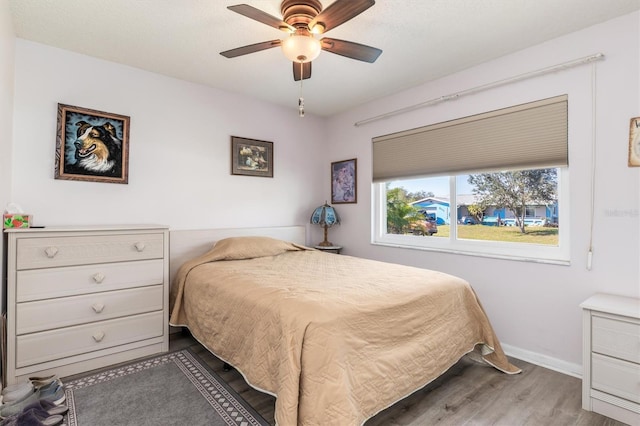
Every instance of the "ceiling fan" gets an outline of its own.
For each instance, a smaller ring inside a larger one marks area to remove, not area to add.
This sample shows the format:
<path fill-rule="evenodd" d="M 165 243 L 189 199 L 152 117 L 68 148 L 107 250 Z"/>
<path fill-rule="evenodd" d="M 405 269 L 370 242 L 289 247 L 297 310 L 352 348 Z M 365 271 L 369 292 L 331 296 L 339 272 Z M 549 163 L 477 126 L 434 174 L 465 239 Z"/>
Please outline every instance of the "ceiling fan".
<path fill-rule="evenodd" d="M 383 50 L 361 44 L 348 41 L 324 37 L 318 40 L 314 35 L 326 32 L 342 24 L 363 12 L 375 4 L 375 0 L 337 0 L 323 10 L 320 0 L 283 0 L 281 4 L 282 19 L 278 18 L 251 6 L 244 4 L 228 6 L 230 10 L 290 34 L 283 40 L 277 39 L 249 45 L 221 52 L 222 57 L 232 58 L 276 47 L 281 46 L 286 57 L 293 62 L 293 75 L 295 81 L 311 78 L 311 63 L 319 54 L 323 50 L 349 58 L 371 63 L 375 62 Z"/>

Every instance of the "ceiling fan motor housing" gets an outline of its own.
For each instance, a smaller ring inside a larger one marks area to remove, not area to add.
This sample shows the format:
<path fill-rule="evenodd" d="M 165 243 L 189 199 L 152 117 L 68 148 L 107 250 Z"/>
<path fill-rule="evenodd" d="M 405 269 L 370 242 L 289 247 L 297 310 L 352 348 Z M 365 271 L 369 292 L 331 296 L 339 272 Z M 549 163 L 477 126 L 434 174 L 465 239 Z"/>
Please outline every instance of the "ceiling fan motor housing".
<path fill-rule="evenodd" d="M 322 11 L 322 3 L 318 0 L 283 0 L 281 4 L 281 12 L 283 17 L 283 21 L 292 26 L 298 28 L 308 28 L 308 23 Z"/>

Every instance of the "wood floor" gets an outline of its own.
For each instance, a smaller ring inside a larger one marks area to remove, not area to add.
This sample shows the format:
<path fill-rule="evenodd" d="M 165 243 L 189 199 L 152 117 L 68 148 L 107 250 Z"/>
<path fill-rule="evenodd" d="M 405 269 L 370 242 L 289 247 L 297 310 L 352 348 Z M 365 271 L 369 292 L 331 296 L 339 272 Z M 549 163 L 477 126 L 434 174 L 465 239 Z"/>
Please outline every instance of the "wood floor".
<path fill-rule="evenodd" d="M 581 380 L 512 358 L 511 362 L 523 370 L 521 374 L 512 376 L 502 373 L 470 356 L 466 356 L 445 374 L 425 387 L 368 420 L 364 426 L 404 426 L 449 425 L 559 426 L 568 425 L 593 426 L 620 426 L 624 424 L 594 413 L 581 410 Z M 172 334 L 170 342 L 171 351 L 189 347 L 244 398 L 252 407 L 273 425 L 275 397 L 252 389 L 236 370 L 223 371 L 223 363 L 187 334 Z"/>

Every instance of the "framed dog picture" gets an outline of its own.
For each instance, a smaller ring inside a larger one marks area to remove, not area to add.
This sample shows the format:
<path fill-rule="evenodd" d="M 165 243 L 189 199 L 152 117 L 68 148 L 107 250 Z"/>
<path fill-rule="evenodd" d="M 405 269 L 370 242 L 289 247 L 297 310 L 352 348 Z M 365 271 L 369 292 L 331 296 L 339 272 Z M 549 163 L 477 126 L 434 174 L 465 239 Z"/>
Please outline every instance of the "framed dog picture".
<path fill-rule="evenodd" d="M 128 184 L 128 162 L 130 117 L 126 116 L 63 104 L 58 104 L 55 168 L 55 179 L 113 183 Z"/>
<path fill-rule="evenodd" d="M 273 142 L 263 141 L 233 136 L 231 138 L 231 171 L 232 175 L 242 175 L 266 177 L 273 177 Z"/>
<path fill-rule="evenodd" d="M 357 159 L 350 159 L 331 163 L 331 194 L 332 204 L 349 203 L 357 203 Z"/>
<path fill-rule="evenodd" d="M 640 117 L 635 117 L 630 120 L 629 145 L 629 154 L 628 165 L 632 167 L 640 167 Z"/>

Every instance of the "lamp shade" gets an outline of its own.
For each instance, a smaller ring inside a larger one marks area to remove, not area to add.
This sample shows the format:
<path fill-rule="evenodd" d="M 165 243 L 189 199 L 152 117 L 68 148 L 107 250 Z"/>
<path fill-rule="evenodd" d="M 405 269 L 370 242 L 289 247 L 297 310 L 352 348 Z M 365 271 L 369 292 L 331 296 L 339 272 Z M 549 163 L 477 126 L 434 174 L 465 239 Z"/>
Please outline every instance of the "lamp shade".
<path fill-rule="evenodd" d="M 321 50 L 320 42 L 311 35 L 304 35 L 294 34 L 283 40 L 281 45 L 284 55 L 293 62 L 302 63 L 309 62 L 317 58 Z"/>
<path fill-rule="evenodd" d="M 319 225 L 323 226 L 324 230 L 324 240 L 317 245 L 325 247 L 330 247 L 334 245 L 327 238 L 327 232 L 328 228 L 336 224 L 340 224 L 340 219 L 337 213 L 333 207 L 329 205 L 325 201 L 325 204 L 316 208 L 312 214 L 310 219 L 310 223 Z"/>
<path fill-rule="evenodd" d="M 336 211 L 333 207 L 329 205 L 325 202 L 325 204 L 316 208 L 311 216 L 310 223 L 330 227 L 336 224 L 340 224 L 340 219 Z"/>

